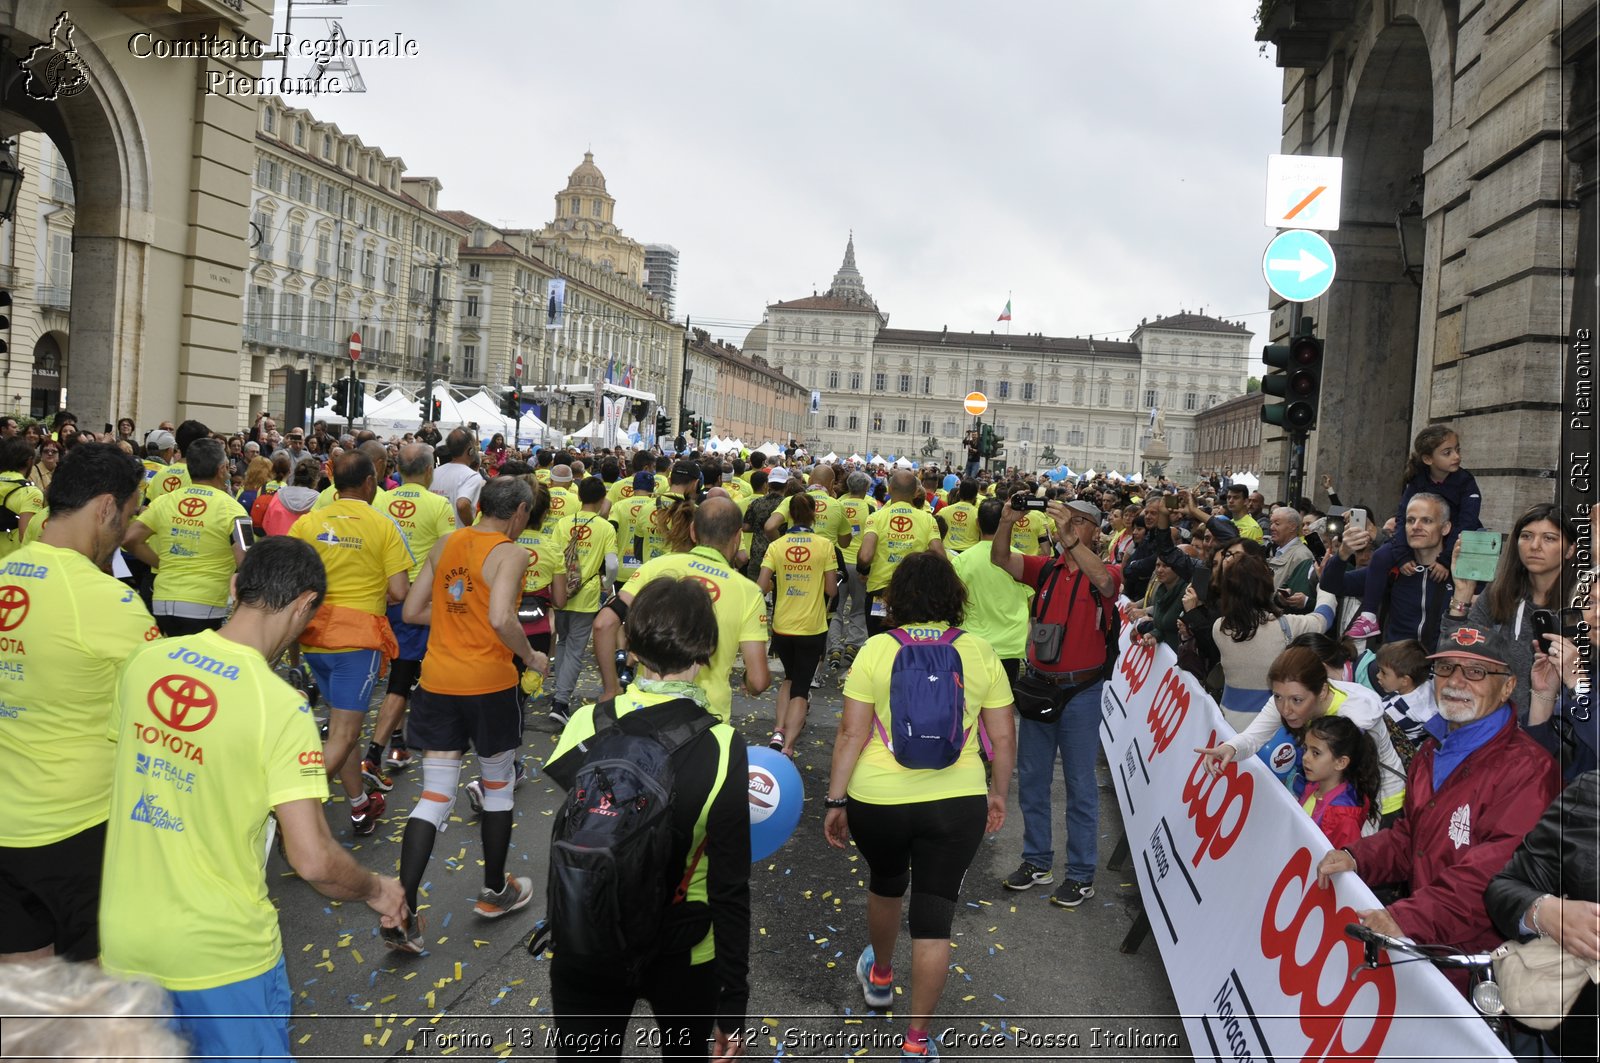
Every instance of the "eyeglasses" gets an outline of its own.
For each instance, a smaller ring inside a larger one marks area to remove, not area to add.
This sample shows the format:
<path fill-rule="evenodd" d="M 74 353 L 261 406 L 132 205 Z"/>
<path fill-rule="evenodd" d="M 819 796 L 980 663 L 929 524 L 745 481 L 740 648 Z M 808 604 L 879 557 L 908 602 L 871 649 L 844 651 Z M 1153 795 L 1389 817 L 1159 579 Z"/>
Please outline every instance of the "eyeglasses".
<path fill-rule="evenodd" d="M 51 447 L 53 448 L 44 448 L 42 453 L 46 455 L 58 454 L 60 449 Z"/>
<path fill-rule="evenodd" d="M 1437 678 L 1447 678 L 1459 671 L 1468 681 L 1475 682 L 1481 681 L 1489 676 L 1505 676 L 1514 674 L 1508 671 L 1495 671 L 1478 664 L 1460 664 L 1446 659 L 1431 665 L 1430 674 Z"/>

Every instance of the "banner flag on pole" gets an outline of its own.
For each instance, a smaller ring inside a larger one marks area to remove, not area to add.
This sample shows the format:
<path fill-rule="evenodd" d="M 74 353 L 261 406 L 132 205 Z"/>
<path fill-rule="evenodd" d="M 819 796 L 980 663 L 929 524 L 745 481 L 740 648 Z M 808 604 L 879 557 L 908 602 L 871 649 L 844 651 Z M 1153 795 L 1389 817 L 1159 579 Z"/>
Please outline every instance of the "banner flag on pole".
<path fill-rule="evenodd" d="M 1012 321 L 1011 299 L 1008 297 L 1005 307 L 997 319 L 997 321 Z"/>

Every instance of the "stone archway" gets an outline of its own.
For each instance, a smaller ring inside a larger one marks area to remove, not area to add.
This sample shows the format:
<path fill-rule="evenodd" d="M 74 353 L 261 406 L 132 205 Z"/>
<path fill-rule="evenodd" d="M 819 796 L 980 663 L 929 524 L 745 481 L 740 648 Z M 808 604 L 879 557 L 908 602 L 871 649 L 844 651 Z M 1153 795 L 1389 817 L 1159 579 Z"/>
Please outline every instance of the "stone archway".
<path fill-rule="evenodd" d="M 1400 471 L 1395 456 L 1408 453 L 1416 409 L 1426 418 L 1426 392 L 1417 395 L 1419 324 L 1423 303 L 1423 154 L 1434 139 L 1434 93 L 1427 40 L 1416 23 L 1394 21 L 1380 31 L 1354 73 L 1337 154 L 1345 158 L 1340 230 L 1327 234 L 1338 258 L 1337 278 L 1316 309 L 1319 334 L 1330 337 L 1317 436 L 1316 469 L 1331 472 L 1345 497 L 1369 504 L 1385 515 L 1398 503 Z M 1408 230 L 1405 253 L 1413 265 L 1409 275 L 1401 247 L 1401 229 Z"/>
<path fill-rule="evenodd" d="M 87 90 L 47 102 L 35 99 L 24 91 L 21 77 L 7 88 L 0 110 L 0 136 L 33 129 L 51 138 L 72 178 L 75 202 L 73 241 L 74 272 L 79 279 L 72 294 L 71 323 L 75 357 L 60 380 L 85 424 L 105 421 L 137 407 L 142 332 L 139 323 L 146 285 L 146 246 L 136 231 L 148 225 L 150 170 L 141 123 L 121 76 L 91 34 L 82 30 L 74 35 L 74 48 L 87 73 Z M 38 44 L 48 41 L 61 6 L 52 0 L 20 0 L 10 32 L 9 54 L 0 57 L 9 72 Z"/>
<path fill-rule="evenodd" d="M 29 415 L 36 420 L 47 420 L 56 413 L 59 407 L 67 355 L 65 345 L 67 336 L 57 330 L 40 335 L 34 346 L 30 392 Z"/>

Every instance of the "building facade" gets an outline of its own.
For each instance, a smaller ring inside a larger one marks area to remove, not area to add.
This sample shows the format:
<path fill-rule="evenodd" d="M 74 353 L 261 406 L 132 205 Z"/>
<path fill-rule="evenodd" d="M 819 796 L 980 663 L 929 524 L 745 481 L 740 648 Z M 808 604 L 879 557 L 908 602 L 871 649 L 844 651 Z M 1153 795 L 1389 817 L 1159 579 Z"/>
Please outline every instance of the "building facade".
<path fill-rule="evenodd" d="M 208 58 L 154 61 L 135 57 L 126 43 L 138 33 L 178 42 L 197 36 L 271 38 L 273 6 L 265 0 L 197 0 L 180 14 L 168 5 L 132 5 L 101 0 L 74 2 L 68 15 L 59 2 L 17 0 L 11 5 L 0 61 L 14 76 L 0 106 L 0 128 L 48 136 L 60 160 L 41 161 L 40 171 L 69 176 L 72 196 L 71 283 L 67 305 L 38 308 L 40 273 L 31 289 L 13 289 L 14 302 L 36 304 L 18 316 L 36 330 L 29 350 L 12 335 L 5 383 L 10 404 L 23 413 L 33 404 L 35 351 L 42 368 L 52 356 L 65 399 L 86 427 L 132 416 L 142 428 L 166 418 L 196 418 L 220 428 L 234 428 L 239 402 L 239 338 L 250 253 L 241 235 L 248 232 L 257 106 L 253 96 L 199 90 L 216 79 L 255 79 L 260 73 L 260 61 Z M 45 298 L 60 300 L 66 265 L 51 249 L 42 274 Z M 41 232 L 12 238 L 14 252 Z M 55 342 L 39 350 L 41 335 Z M 15 256 L 3 264 L 17 271 Z"/>
<path fill-rule="evenodd" d="M 1343 157 L 1342 227 L 1328 235 L 1338 257 L 1338 273 L 1327 295 L 1304 307 L 1328 341 L 1318 429 L 1311 438 L 1309 475 L 1332 472 L 1345 498 L 1391 512 L 1411 439 L 1426 424 L 1447 420 L 1458 428 L 1482 492 L 1484 525 L 1504 529 L 1532 503 L 1552 500 L 1559 454 L 1593 453 L 1592 419 L 1587 438 L 1563 440 L 1562 391 L 1580 386 L 1568 345 L 1596 327 L 1596 50 L 1595 1 L 1460 4 L 1446 0 L 1271 0 L 1261 5 L 1259 33 L 1283 70 L 1283 153 Z M 1264 491 L 1282 475 L 1287 452 L 1280 435 L 1266 437 Z M 1274 299 L 1271 335 L 1276 341 L 1294 331 L 1294 307 Z"/>
<path fill-rule="evenodd" d="M 888 328 L 888 319 L 870 297 L 856 263 L 852 234 L 841 266 L 827 293 L 769 305 L 764 322 L 750 333 L 745 348 L 821 396 L 820 411 L 808 420 L 806 438 L 813 450 L 958 463 L 963 459 L 961 438 L 974 421 L 963 411 L 963 398 L 973 390 L 986 394 L 990 406 L 983 416 L 1005 438 L 1005 463 L 1032 470 L 1064 463 L 1076 470 L 1140 472 L 1155 408 L 1161 409 L 1171 458 L 1164 464 L 1169 475 L 1187 475 L 1194 469 L 1195 417 L 1200 410 L 1244 389 L 1249 331 L 1234 323 L 1186 313 L 1142 323 L 1131 341 Z"/>
<path fill-rule="evenodd" d="M 664 315 L 670 319 L 674 314 L 679 256 L 677 248 L 664 244 L 647 244 L 645 248 L 645 276 L 644 287 L 661 301 Z"/>
<path fill-rule="evenodd" d="M 739 438 L 752 448 L 770 441 L 786 446 L 790 439 L 804 441 L 810 391 L 770 365 L 759 355 L 753 356 L 728 343 L 712 339 L 705 330 L 691 328 L 687 344 L 689 364 L 693 370 L 689 391 L 689 408 L 710 421 L 712 433 L 722 438 Z"/>
<path fill-rule="evenodd" d="M 1230 398 L 1197 414 L 1195 420 L 1196 446 L 1194 459 L 1196 476 L 1212 476 L 1227 472 L 1244 471 L 1257 472 L 1261 469 L 1263 424 L 1260 415 L 1264 400 L 1263 393 L 1258 390 Z"/>
<path fill-rule="evenodd" d="M 585 151 L 583 160 L 570 174 L 568 184 L 555 195 L 556 217 L 537 234 L 541 242 L 588 260 L 605 272 L 612 273 L 635 285 L 642 286 L 645 281 L 645 247 L 623 235 L 614 222 L 615 200 L 607 191 L 605 177 L 593 161 L 593 153 Z"/>
<path fill-rule="evenodd" d="M 11 324 L 3 364 L 4 410 L 13 415 L 44 419 L 54 414 L 62 405 L 62 371 L 70 353 L 70 323 L 75 205 L 72 181 L 61 155 L 49 138 L 37 133 L 22 133 L 16 144 L 15 159 L 25 175 L 10 224 L 0 225 L 0 288 L 12 293 Z M 86 420 L 84 429 L 99 427 Z"/>
<path fill-rule="evenodd" d="M 467 229 L 438 210 L 439 181 L 405 174 L 405 162 L 274 96 L 259 99 L 250 221 L 250 266 L 239 368 L 239 418 L 248 425 L 261 410 L 284 415 L 283 388 L 288 369 L 308 369 L 310 381 L 326 383 L 351 372 L 350 336 L 360 334 L 362 348 L 358 371 L 368 381 L 399 384 L 420 392 L 430 323 L 435 325 L 435 376 L 477 383 L 484 381 L 483 366 L 465 355 L 457 330 L 457 249 Z M 433 270 L 441 271 L 437 323 L 433 323 Z"/>

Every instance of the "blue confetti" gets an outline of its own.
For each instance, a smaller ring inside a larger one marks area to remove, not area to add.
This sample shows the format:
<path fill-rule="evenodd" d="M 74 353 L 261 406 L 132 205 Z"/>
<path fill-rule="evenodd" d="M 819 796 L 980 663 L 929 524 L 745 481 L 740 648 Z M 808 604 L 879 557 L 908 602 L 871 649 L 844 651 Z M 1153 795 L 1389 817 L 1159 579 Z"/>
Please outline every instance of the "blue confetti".
<path fill-rule="evenodd" d="M 448 927 L 450 923 L 454 912 L 447 912 L 442 920 L 441 927 Z"/>

